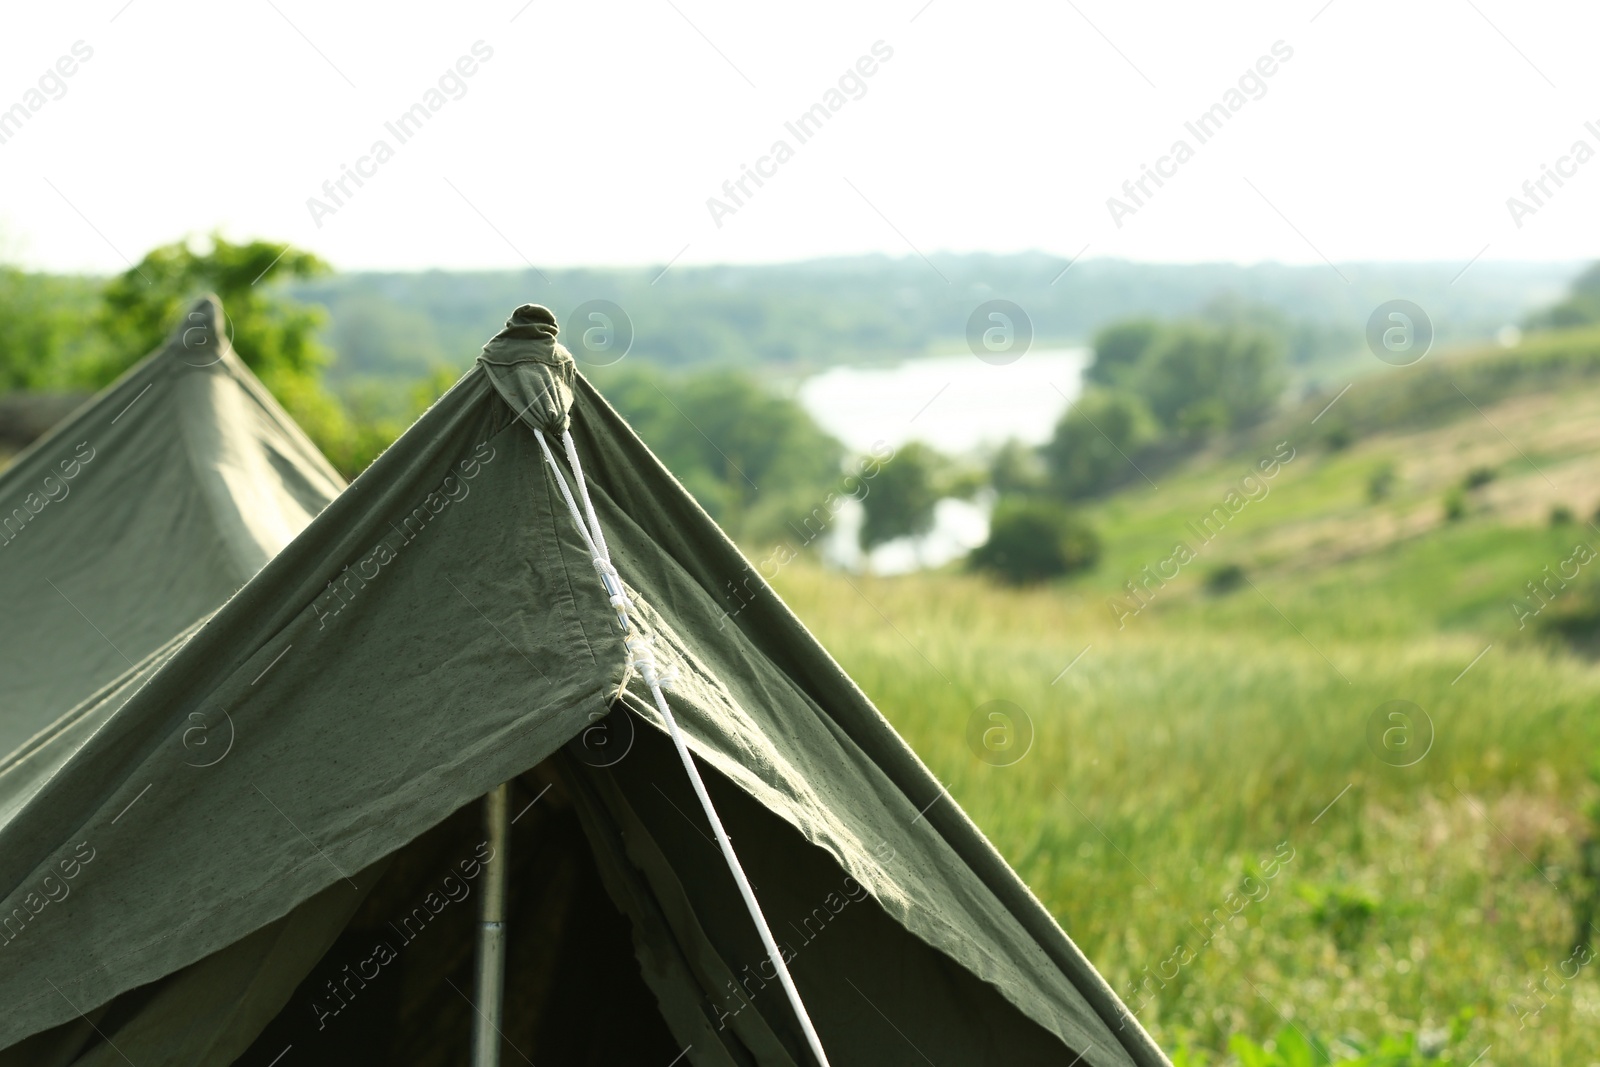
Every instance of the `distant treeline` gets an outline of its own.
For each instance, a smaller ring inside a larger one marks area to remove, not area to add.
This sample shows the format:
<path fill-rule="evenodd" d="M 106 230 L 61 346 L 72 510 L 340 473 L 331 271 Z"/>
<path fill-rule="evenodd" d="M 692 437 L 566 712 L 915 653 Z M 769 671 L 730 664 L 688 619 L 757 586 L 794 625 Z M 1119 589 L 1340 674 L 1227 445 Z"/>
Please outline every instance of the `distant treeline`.
<path fill-rule="evenodd" d="M 1064 416 L 1053 441 L 1037 451 L 1013 442 L 981 469 L 922 448 L 905 448 L 873 486 L 862 531 L 863 545 L 926 532 L 938 499 L 990 487 L 1003 496 L 1036 502 L 1002 509 L 1017 520 L 1017 546 L 990 555 L 995 568 L 1082 567 L 1093 562 L 1092 539 L 1053 509 L 1114 490 L 1147 470 L 1177 461 L 1208 438 L 1245 432 L 1279 410 L 1286 382 L 1313 393 L 1319 373 L 1364 352 L 1362 333 L 1374 307 L 1399 295 L 1428 309 L 1439 345 L 1485 339 L 1509 323 L 1547 324 L 1529 310 L 1560 295 L 1575 266 L 1478 264 L 1465 274 L 1449 264 L 1320 267 L 1138 264 L 1107 260 L 1069 261 L 1041 254 L 850 258 L 786 265 L 463 273 L 337 274 L 313 255 L 272 242 L 213 239 L 155 248 L 126 273 L 111 279 L 38 275 L 0 267 L 0 392 L 93 389 L 105 384 L 160 342 L 187 301 L 208 289 L 222 296 L 239 353 L 342 471 L 355 475 L 466 367 L 516 304 L 540 301 L 557 312 L 566 342 L 578 350 L 585 325 L 574 312 L 589 300 L 614 302 L 631 322 L 632 348 L 617 365 L 584 367 L 703 504 L 737 535 L 759 542 L 827 496 L 847 455 L 793 400 L 768 388 L 772 372 L 965 350 L 969 319 L 981 303 L 999 298 L 1017 303 L 1031 321 L 1035 347 L 1093 340 L 1096 354 L 1084 399 Z M 1564 325 L 1590 320 L 1600 306 L 1600 284 L 1585 274 L 1567 303 L 1538 314 Z M 1024 561 L 1020 548 L 1052 528 L 1050 559 Z M 1553 374 L 1569 359 L 1588 365 L 1589 346 L 1566 353 L 1557 346 L 1547 356 Z"/>
<path fill-rule="evenodd" d="M 1367 318 L 1378 304 L 1399 297 L 1422 304 L 1434 321 L 1440 345 L 1480 340 L 1557 296 L 1577 269 L 1576 265 L 1478 263 L 1458 278 L 1458 264 L 1387 264 L 1327 266 L 1160 265 L 1093 259 L 1077 263 L 1040 253 L 909 257 L 864 256 L 779 265 L 479 272 L 347 273 L 289 283 L 292 296 L 330 310 L 325 342 L 339 355 L 329 372 L 334 377 L 416 377 L 440 362 L 462 369 L 515 305 L 533 301 L 550 306 L 566 329 L 576 308 L 590 300 L 609 300 L 626 311 L 635 333 L 628 360 L 674 369 L 699 366 L 797 369 L 964 350 L 968 320 L 979 303 L 996 298 L 1016 302 L 1031 319 L 1036 346 L 1085 342 L 1110 322 L 1135 317 L 1181 318 L 1221 302 L 1282 318 L 1289 362 L 1298 367 L 1359 348 Z"/>
<path fill-rule="evenodd" d="M 566 328 L 580 304 L 608 299 L 626 311 L 634 333 L 629 360 L 668 369 L 704 367 L 795 370 L 964 350 L 969 317 L 981 302 L 999 298 L 1019 304 L 1031 321 L 1036 346 L 1086 342 L 1107 324 L 1135 317 L 1181 318 L 1228 306 L 1275 319 L 1291 368 L 1308 368 L 1359 348 L 1366 319 L 1378 304 L 1400 297 L 1421 304 L 1433 319 L 1440 346 L 1482 340 L 1557 297 L 1579 268 L 1566 264 L 1475 264 L 1464 274 L 1448 263 L 1311 266 L 1164 265 L 1091 258 L 1078 263 L 1041 253 L 909 257 L 864 256 L 779 265 L 524 270 L 487 272 L 323 273 L 311 278 L 281 275 L 277 286 L 292 299 L 328 309 L 319 340 L 331 354 L 326 372 L 332 381 L 420 378 L 443 365 L 462 371 L 517 304 L 532 301 L 551 307 Z M 31 274 L 0 266 L 0 388 L 50 388 L 73 361 L 97 343 L 86 329 L 108 279 Z"/>

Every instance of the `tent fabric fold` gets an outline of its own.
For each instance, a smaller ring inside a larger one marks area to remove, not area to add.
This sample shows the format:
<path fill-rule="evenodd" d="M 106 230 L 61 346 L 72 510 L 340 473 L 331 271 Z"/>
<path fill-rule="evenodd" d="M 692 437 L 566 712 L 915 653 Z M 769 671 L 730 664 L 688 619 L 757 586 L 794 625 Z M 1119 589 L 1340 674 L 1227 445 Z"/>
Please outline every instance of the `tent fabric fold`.
<path fill-rule="evenodd" d="M 664 1021 L 693 1064 L 805 1064 L 810 1056 L 775 982 L 759 991 L 760 945 L 697 810 L 645 686 L 635 677 L 614 705 L 628 653 L 583 544 L 532 433 L 571 428 L 614 561 L 663 664 L 679 668 L 671 702 L 761 899 L 834 1064 L 920 1062 L 909 1036 L 951 1051 L 946 1061 L 1160 1066 L 1167 1061 L 1080 952 L 878 712 L 687 493 L 572 365 L 548 310 L 520 307 L 470 372 L 209 619 L 104 690 L 10 769 L 0 764 L 0 800 L 26 776 L 26 799 L 0 812 L 0 1050 L 234 952 L 282 1004 L 315 961 L 268 967 L 259 933 L 321 899 L 330 925 L 361 902 L 361 873 L 397 855 L 499 783 L 540 768 L 572 801 L 607 893 L 631 927 L 635 954 Z M 571 755 L 598 722 L 620 730 L 638 724 L 626 755 L 603 767 Z M 718 596 L 751 578 L 760 595 L 730 618 Z M 126 1024 L 157 1034 L 166 1015 L 154 1008 Z M 87 847 L 95 856 L 65 882 L 62 864 Z M 195 756 L 196 728 L 216 748 Z"/>

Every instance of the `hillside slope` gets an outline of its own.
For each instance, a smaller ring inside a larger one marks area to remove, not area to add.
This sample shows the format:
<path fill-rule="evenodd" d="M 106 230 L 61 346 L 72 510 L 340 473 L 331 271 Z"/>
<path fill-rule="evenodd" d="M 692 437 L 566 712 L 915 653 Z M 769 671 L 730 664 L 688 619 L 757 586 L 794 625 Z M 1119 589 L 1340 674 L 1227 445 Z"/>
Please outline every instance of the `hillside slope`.
<path fill-rule="evenodd" d="M 1592 1061 L 1600 982 L 1573 950 L 1575 907 L 1588 892 L 1575 867 L 1595 789 L 1586 772 L 1600 749 L 1600 666 L 1519 626 L 1514 600 L 1536 607 L 1525 583 L 1581 571 L 1565 589 L 1554 583 L 1539 614 L 1560 612 L 1588 595 L 1579 545 L 1600 549 L 1600 531 L 1587 522 L 1600 498 L 1600 383 L 1579 375 L 1550 390 L 1518 393 L 1425 420 L 1429 425 L 1373 431 L 1336 450 L 1325 439 L 1332 412 L 1241 450 L 1206 455 L 1091 509 L 1107 550 L 1094 576 L 1062 586 L 1014 592 L 955 572 L 851 580 L 793 563 L 775 583 L 1168 1047 L 1192 1047 L 1199 1062 L 1221 1062 L 1231 1034 L 1266 1039 L 1290 1021 L 1304 1033 L 1359 1041 L 1406 1035 L 1464 1065 L 1492 1045 L 1481 1064 L 1579 1064 Z M 1495 476 L 1463 496 L 1463 516 L 1447 520 L 1444 498 L 1479 467 Z M 1346 395 L 1332 411 L 1395 391 L 1395 379 Z M 1374 474 L 1393 471 L 1386 495 L 1373 499 Z M 1554 506 L 1569 507 L 1577 521 L 1551 526 Z M 1259 460 L 1277 456 L 1274 476 L 1260 479 Z M 1193 558 L 1173 564 L 1180 542 Z"/>

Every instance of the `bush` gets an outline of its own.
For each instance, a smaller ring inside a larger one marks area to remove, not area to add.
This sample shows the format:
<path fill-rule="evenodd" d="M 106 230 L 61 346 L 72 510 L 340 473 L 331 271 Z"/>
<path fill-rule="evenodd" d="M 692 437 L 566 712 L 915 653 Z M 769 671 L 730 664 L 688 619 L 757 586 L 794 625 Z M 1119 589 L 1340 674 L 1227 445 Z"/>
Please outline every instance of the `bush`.
<path fill-rule="evenodd" d="M 1464 491 L 1459 487 L 1453 487 L 1445 493 L 1443 500 L 1443 511 L 1446 521 L 1454 522 L 1463 519 L 1466 514 L 1466 497 Z"/>
<path fill-rule="evenodd" d="M 1484 466 L 1478 466 L 1469 470 L 1462 480 L 1462 488 L 1468 491 L 1477 489 L 1493 481 L 1498 474 L 1492 467 Z"/>
<path fill-rule="evenodd" d="M 1204 585 L 1206 592 L 1219 596 L 1233 592 L 1245 584 L 1247 580 L 1246 570 L 1238 563 L 1229 563 L 1218 567 L 1208 573 Z"/>
<path fill-rule="evenodd" d="M 1549 522 L 1552 527 L 1558 527 L 1572 524 L 1575 520 L 1575 513 L 1568 505 L 1556 504 L 1549 511 Z"/>
<path fill-rule="evenodd" d="M 1297 893 L 1310 905 L 1310 917 L 1313 925 L 1327 933 L 1341 952 L 1352 952 L 1358 947 L 1369 925 L 1379 910 L 1379 900 L 1364 889 L 1342 884 L 1305 885 L 1298 888 Z"/>
<path fill-rule="evenodd" d="M 1011 584 L 1024 584 L 1043 581 L 1092 568 L 1099 559 L 1100 545 L 1097 535 L 1069 511 L 1048 501 L 1020 499 L 1001 500 L 993 515 L 988 540 L 968 557 L 973 568 L 990 572 Z"/>
<path fill-rule="evenodd" d="M 1354 440 L 1354 434 L 1347 424 L 1339 423 L 1332 423 L 1323 434 L 1323 442 L 1330 451 L 1341 451 L 1350 446 Z"/>
<path fill-rule="evenodd" d="M 1539 636 L 1556 642 L 1581 655 L 1600 658 L 1600 586 L 1592 581 L 1586 581 L 1573 590 L 1542 606 L 1537 598 L 1529 598 L 1527 603 L 1538 610 L 1532 629 Z"/>
<path fill-rule="evenodd" d="M 1390 496 L 1397 479 L 1397 473 L 1393 462 L 1385 462 L 1373 470 L 1368 477 L 1367 486 L 1367 494 L 1369 502 L 1376 503 L 1386 499 Z"/>

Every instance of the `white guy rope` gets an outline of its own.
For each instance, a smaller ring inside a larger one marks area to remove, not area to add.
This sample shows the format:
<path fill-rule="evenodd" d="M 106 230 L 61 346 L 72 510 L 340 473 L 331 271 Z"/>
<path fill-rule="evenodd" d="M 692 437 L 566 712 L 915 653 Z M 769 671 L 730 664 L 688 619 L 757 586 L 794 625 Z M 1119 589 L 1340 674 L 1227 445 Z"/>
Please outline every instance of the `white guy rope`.
<path fill-rule="evenodd" d="M 567 440 L 569 460 L 574 464 L 574 471 L 586 506 L 593 522 L 593 534 L 580 512 L 565 478 L 561 471 L 542 431 L 535 427 L 536 436 L 545 457 L 555 477 L 570 514 L 590 552 L 592 562 L 606 589 L 608 597 L 624 633 L 629 632 L 628 610 L 631 606 L 616 570 L 610 561 L 609 552 L 592 508 L 569 432 L 564 435 Z"/>
<path fill-rule="evenodd" d="M 583 502 L 595 545 L 597 546 L 601 555 L 610 561 L 609 549 L 590 497 L 572 435 L 567 430 L 563 435 L 563 441 L 567 457 L 572 468 L 579 493 Z"/>
<path fill-rule="evenodd" d="M 578 455 L 570 431 L 563 434 L 566 453 L 587 514 L 586 523 L 542 430 L 535 428 L 536 437 L 557 481 L 574 522 L 583 537 L 624 632 L 630 669 L 637 671 L 649 687 L 658 711 L 668 725 L 671 738 L 750 914 L 813 1053 L 821 1067 L 831 1066 L 778 946 L 724 828 L 661 687 L 671 681 L 656 663 L 649 638 L 632 632 L 627 614 L 632 605 L 610 560 L 610 553 L 588 492 Z"/>

